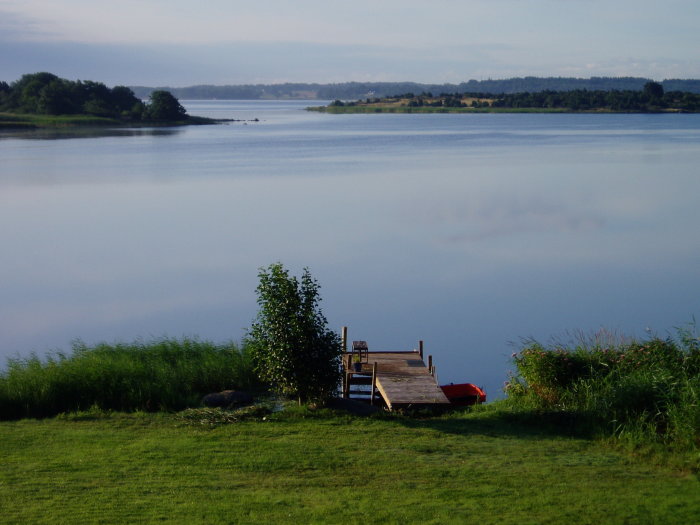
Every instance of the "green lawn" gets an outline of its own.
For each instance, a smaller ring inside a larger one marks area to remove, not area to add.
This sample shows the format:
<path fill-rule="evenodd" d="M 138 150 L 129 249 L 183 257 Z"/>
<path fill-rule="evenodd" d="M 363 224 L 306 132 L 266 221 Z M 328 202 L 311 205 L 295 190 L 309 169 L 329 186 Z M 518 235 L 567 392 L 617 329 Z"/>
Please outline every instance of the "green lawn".
<path fill-rule="evenodd" d="M 417 419 L 394 417 L 361 418 L 324 411 L 317 413 L 297 410 L 279 413 L 260 420 L 213 426 L 189 423 L 172 414 L 108 414 L 0 423 L 0 505 L 3 523 L 477 523 L 481 524 L 608 523 L 694 523 L 700 514 L 700 484 L 696 475 L 659 467 L 605 448 L 595 442 L 558 435 L 504 420 L 492 412 Z"/>

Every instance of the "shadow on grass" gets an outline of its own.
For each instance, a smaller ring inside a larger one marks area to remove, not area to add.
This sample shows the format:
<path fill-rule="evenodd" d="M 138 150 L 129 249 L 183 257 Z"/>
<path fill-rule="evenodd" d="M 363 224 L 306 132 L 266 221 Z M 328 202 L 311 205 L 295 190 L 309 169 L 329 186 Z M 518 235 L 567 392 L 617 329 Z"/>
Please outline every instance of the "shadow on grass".
<path fill-rule="evenodd" d="M 393 417 L 397 421 L 409 428 L 424 429 L 430 429 L 444 433 L 465 436 L 482 435 L 496 437 L 516 437 L 522 439 L 536 440 L 545 437 L 565 437 L 587 439 L 595 437 L 592 431 L 587 428 L 576 414 L 564 412 L 515 412 L 507 410 L 486 408 L 472 411 L 470 409 L 430 416 L 418 414 L 405 414 Z"/>
<path fill-rule="evenodd" d="M 502 402 L 474 407 L 462 407 L 439 411 L 424 409 L 406 410 L 389 412 L 358 401 L 337 399 L 323 407 L 315 407 L 307 405 L 299 406 L 289 403 L 272 418 L 278 421 L 291 421 L 301 419 L 334 420 L 349 422 L 360 419 L 391 422 L 413 429 L 430 429 L 443 433 L 464 436 L 473 436 L 514 437 L 534 440 L 546 437 L 564 437 L 590 439 L 596 437 L 593 428 L 581 419 L 581 415 L 572 412 L 554 411 L 517 410 Z"/>

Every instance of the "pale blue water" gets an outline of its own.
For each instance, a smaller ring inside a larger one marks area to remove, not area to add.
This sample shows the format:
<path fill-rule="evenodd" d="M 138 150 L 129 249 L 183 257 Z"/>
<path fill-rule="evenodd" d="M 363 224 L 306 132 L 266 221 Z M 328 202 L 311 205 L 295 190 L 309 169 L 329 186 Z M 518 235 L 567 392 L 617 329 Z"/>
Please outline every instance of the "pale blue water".
<path fill-rule="evenodd" d="M 496 397 L 507 374 L 512 342 L 531 335 L 545 340 L 569 330 L 594 331 L 602 327 L 643 337 L 647 327 L 661 335 L 700 312 L 700 211 L 700 115 L 326 115 L 302 111 L 304 102 L 185 101 L 190 114 L 261 121 L 181 128 L 20 134 L 0 132 L 0 357 L 68 349 L 74 337 L 90 342 L 187 335 L 218 341 L 239 339 L 256 314 L 257 268 L 280 260 L 297 274 L 306 265 L 321 283 L 324 311 L 332 327 L 350 326 L 350 339 L 367 339 L 371 349 L 412 349 L 421 338 L 435 360 L 441 382 L 476 382 Z"/>

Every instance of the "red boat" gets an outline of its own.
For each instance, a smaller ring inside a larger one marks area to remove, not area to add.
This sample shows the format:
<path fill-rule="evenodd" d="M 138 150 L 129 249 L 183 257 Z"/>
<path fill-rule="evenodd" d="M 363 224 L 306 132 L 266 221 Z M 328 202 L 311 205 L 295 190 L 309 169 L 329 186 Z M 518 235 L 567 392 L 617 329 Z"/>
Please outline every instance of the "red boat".
<path fill-rule="evenodd" d="M 441 385 L 440 387 L 443 391 L 445 395 L 453 405 L 462 406 L 467 406 L 482 403 L 486 401 L 486 394 L 482 389 L 475 385 L 469 383 L 459 384 L 451 384 L 447 385 Z"/>

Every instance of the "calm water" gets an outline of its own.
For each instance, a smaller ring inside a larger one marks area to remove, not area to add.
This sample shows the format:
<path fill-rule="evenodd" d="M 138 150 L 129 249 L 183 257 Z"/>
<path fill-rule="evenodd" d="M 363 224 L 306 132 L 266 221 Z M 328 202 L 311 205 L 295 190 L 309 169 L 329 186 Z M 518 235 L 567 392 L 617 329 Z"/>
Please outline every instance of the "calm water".
<path fill-rule="evenodd" d="M 62 133 L 0 134 L 0 358 L 69 348 L 74 337 L 90 342 L 188 335 L 219 341 L 239 339 L 256 314 L 257 268 L 280 260 L 297 275 L 305 265 L 322 284 L 323 310 L 332 327 L 350 326 L 350 339 L 364 339 L 375 349 L 412 349 L 421 338 L 435 359 L 441 382 L 475 381 L 496 397 L 506 376 L 513 342 L 532 335 L 545 340 L 571 330 L 593 331 L 602 327 L 642 336 L 648 328 L 662 335 L 700 313 L 700 210 L 700 115 L 324 115 L 302 111 L 305 102 L 185 102 L 190 114 L 251 120 L 216 126 Z"/>

